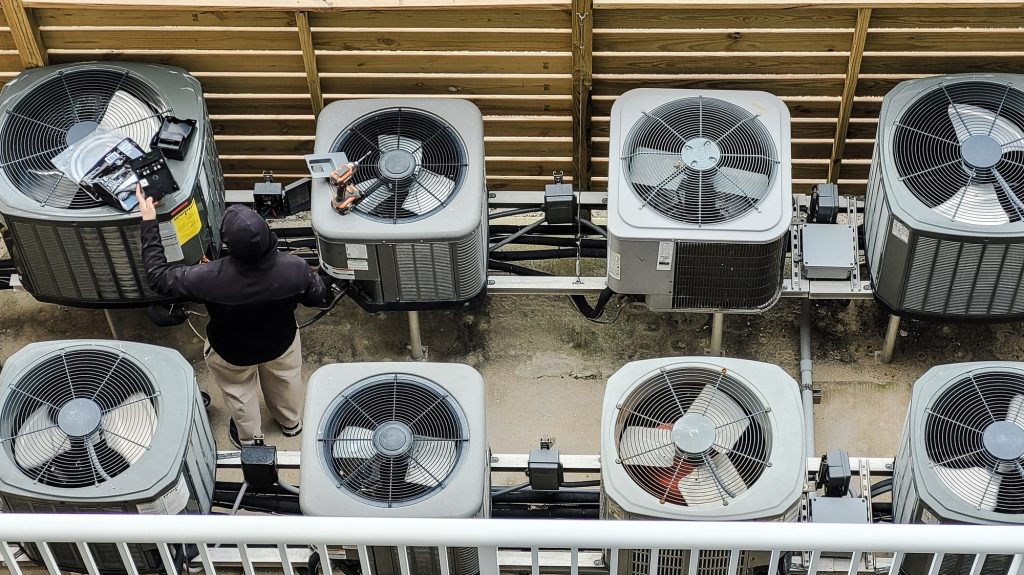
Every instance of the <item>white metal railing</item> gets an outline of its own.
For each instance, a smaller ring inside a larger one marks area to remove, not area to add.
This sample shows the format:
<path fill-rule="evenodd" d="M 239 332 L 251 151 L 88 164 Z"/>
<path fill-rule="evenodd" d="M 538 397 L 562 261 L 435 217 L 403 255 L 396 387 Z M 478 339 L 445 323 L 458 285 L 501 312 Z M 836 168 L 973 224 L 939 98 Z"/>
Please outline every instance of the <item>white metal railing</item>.
<path fill-rule="evenodd" d="M 650 575 L 656 574 L 659 550 L 727 550 L 731 574 L 737 572 L 742 551 L 771 552 L 768 564 L 775 566 L 787 551 L 808 557 L 803 568 L 808 575 L 824 572 L 822 559 L 837 553 L 847 554 L 847 574 L 854 575 L 860 570 L 860 558 L 869 553 L 893 553 L 886 569 L 872 568 L 873 572 L 896 574 L 906 553 L 933 554 L 930 575 L 936 574 L 944 556 L 955 553 L 974 556 L 972 575 L 979 574 L 986 555 L 1011 555 L 1009 575 L 1021 575 L 1024 556 L 1024 527 L 945 525 L 862 525 L 740 522 L 720 523 L 645 521 L 516 520 L 504 519 L 394 519 L 258 516 L 36 515 L 0 514 L 0 540 L 7 542 L 36 542 L 51 574 L 61 573 L 47 543 L 74 542 L 95 574 L 88 543 L 115 543 L 123 558 L 129 557 L 128 544 L 155 544 L 170 574 L 174 572 L 171 547 L 185 543 L 198 544 L 199 555 L 195 563 L 211 574 L 218 572 L 212 553 L 214 544 L 235 545 L 243 572 L 251 575 L 260 564 L 254 558 L 255 549 L 272 550 L 277 556 L 277 568 L 290 575 L 294 575 L 295 550 L 312 549 L 327 559 L 328 547 L 353 546 L 364 575 L 373 575 L 367 546 L 398 546 L 400 558 L 407 547 L 438 547 L 441 575 L 450 575 L 446 547 L 476 547 L 480 550 L 481 575 L 495 575 L 506 570 L 499 562 L 499 549 L 516 549 L 532 558 L 523 571 L 539 575 L 541 553 L 559 549 L 568 555 L 568 574 L 578 575 L 582 568 L 594 570 L 595 557 L 607 557 L 610 564 L 600 567 L 616 572 L 618 549 L 651 549 Z M 22 572 L 6 542 L 0 548 L 7 568 L 16 575 Z M 401 575 L 410 575 L 408 561 L 400 561 Z M 135 575 L 135 566 L 126 561 L 126 572 Z M 690 567 L 695 567 L 697 553 L 690 553 Z"/>

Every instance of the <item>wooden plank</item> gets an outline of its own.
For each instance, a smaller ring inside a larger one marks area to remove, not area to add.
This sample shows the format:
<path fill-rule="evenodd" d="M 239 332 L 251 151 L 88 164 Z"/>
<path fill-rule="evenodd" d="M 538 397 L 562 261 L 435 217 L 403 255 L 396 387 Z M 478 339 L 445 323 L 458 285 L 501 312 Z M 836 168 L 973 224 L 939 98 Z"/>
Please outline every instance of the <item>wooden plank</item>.
<path fill-rule="evenodd" d="M 802 29 L 788 30 L 783 33 L 772 30 L 741 30 L 725 29 L 703 30 L 674 29 L 668 30 L 605 30 L 596 30 L 594 37 L 594 52 L 616 51 L 621 52 L 637 51 L 646 52 L 687 52 L 691 51 L 708 52 L 781 52 L 786 51 L 801 52 L 814 51 L 823 52 L 848 51 L 853 31 L 830 29 Z"/>
<path fill-rule="evenodd" d="M 369 93 L 386 93 L 428 95 L 438 94 L 455 95 L 479 94 L 504 95 L 543 94 L 569 94 L 572 77 L 567 75 L 489 74 L 454 74 L 442 75 L 420 74 L 321 74 L 321 84 L 325 92 L 354 94 Z"/>
<path fill-rule="evenodd" d="M 974 72 L 983 73 L 1024 73 L 1024 51 L 1012 52 L 953 52 L 915 52 L 901 53 L 885 52 L 865 53 L 861 68 L 861 74 L 904 74 L 909 73 L 948 74 Z"/>
<path fill-rule="evenodd" d="M 567 52 L 523 52 L 427 50 L 417 51 L 376 51 L 356 50 L 352 51 L 318 51 L 318 61 L 319 71 L 327 73 L 352 73 L 362 71 L 384 73 L 472 73 L 495 74 L 526 73 L 531 74 L 571 74 L 571 54 Z"/>
<path fill-rule="evenodd" d="M 486 136 L 550 137 L 563 136 L 571 136 L 571 117 L 549 116 L 484 116 L 484 132 Z"/>
<path fill-rule="evenodd" d="M 882 97 L 890 91 L 898 84 L 906 80 L 914 79 L 926 76 L 927 74 L 876 75 L 864 74 L 862 73 L 859 80 L 857 90 L 857 96 L 869 96 Z"/>
<path fill-rule="evenodd" d="M 217 72 L 194 72 L 193 75 L 199 80 L 202 85 L 204 93 L 277 94 L 304 94 L 308 101 L 308 89 L 305 73 Z"/>
<path fill-rule="evenodd" d="M 329 11 L 344 9 L 451 8 L 469 8 L 473 7 L 488 8 L 498 5 L 510 7 L 534 7 L 546 4 L 537 0 L 501 0 L 497 3 L 493 0 L 164 0 L 159 3 L 146 4 L 131 0 L 30 0 L 25 4 L 31 8 L 109 8 L 114 7 L 147 10 L 158 10 L 170 7 L 203 11 L 235 11 L 244 9 L 257 10 L 279 10 L 286 9 L 308 11 Z M 552 5 L 563 1 L 556 0 Z"/>
<path fill-rule="evenodd" d="M 298 135 L 307 135 L 311 136 L 315 134 L 315 119 L 310 115 L 281 115 L 259 116 L 237 115 L 211 115 L 211 122 L 215 135 L 255 135 L 278 134 L 283 136 Z"/>
<path fill-rule="evenodd" d="M 106 61 L 147 62 L 181 67 L 192 72 L 304 72 L 301 51 L 226 50 L 94 50 L 52 50 L 47 51 L 52 64 L 99 60 Z"/>
<path fill-rule="evenodd" d="M 306 77 L 314 116 L 318 116 L 324 107 L 324 102 L 317 64 L 317 56 L 312 37 L 308 14 L 304 12 L 297 12 L 295 16 Z"/>
<path fill-rule="evenodd" d="M 219 153 L 225 155 L 245 155 L 249 154 L 270 155 L 288 155 L 292 154 L 301 155 L 313 153 L 314 141 L 314 136 L 294 136 L 264 135 L 262 136 L 216 136 L 215 141 Z"/>
<path fill-rule="evenodd" d="M 592 88 L 593 64 L 592 44 L 593 40 L 593 21 L 594 13 L 592 0 L 572 0 L 572 148 L 574 183 L 577 189 L 589 190 L 591 174 L 591 139 L 590 134 L 592 110 L 591 96 Z"/>
<path fill-rule="evenodd" d="M 926 9 L 893 9 L 877 8 L 872 16 L 872 29 L 885 28 L 931 28 L 956 27 L 985 28 L 1016 27 L 1024 24 L 1024 9 L 1004 7 L 997 9 L 969 8 Z"/>
<path fill-rule="evenodd" d="M 727 70 L 731 73 L 755 73 L 767 70 L 780 74 L 806 74 L 813 73 L 838 74 L 846 72 L 848 60 L 847 54 L 842 52 L 755 52 L 742 54 L 715 52 L 596 52 L 594 56 L 594 72 L 601 74 L 624 74 L 644 72 L 663 73 L 673 72 L 682 73 L 718 73 Z"/>
<path fill-rule="evenodd" d="M 837 182 L 842 161 L 849 122 L 852 112 L 854 97 L 856 93 L 862 58 L 870 24 L 871 12 L 870 8 L 858 10 L 857 21 L 849 56 L 849 63 L 842 96 L 836 129 L 832 145 L 828 180 L 833 183 Z"/>
<path fill-rule="evenodd" d="M 910 29 L 892 29 L 872 30 L 865 47 L 865 51 L 872 52 L 890 51 L 895 52 L 947 51 L 952 47 L 961 52 L 980 51 L 984 52 L 1001 51 L 1018 52 L 1024 44 L 1024 28 L 974 29 L 965 28 L 956 30 Z"/>
<path fill-rule="evenodd" d="M 571 96 L 567 94 L 518 96 L 502 95 L 486 95 L 468 94 L 464 95 L 437 94 L 430 96 L 436 98 L 451 97 L 468 99 L 478 106 L 484 115 L 543 115 L 550 114 L 562 116 L 570 114 L 571 104 Z M 328 102 L 337 100 L 370 98 L 376 96 L 394 98 L 417 98 L 419 94 L 362 94 L 356 95 L 327 93 L 324 100 Z"/>
<path fill-rule="evenodd" d="M 71 7 L 73 8 L 44 9 L 38 8 L 34 11 L 38 26 L 150 26 L 157 22 L 162 26 L 225 26 L 248 27 L 295 27 L 294 11 L 205 11 L 164 9 L 142 10 L 116 10 L 112 9 Z"/>
<path fill-rule="evenodd" d="M 21 59 L 22 65 L 25 69 L 49 65 L 45 45 L 41 37 L 33 17 L 24 6 L 22 0 L 2 0 L 2 10 Z"/>
<path fill-rule="evenodd" d="M 844 76 L 840 75 L 724 75 L 602 75 L 594 74 L 594 95 L 618 95 L 630 89 L 643 87 L 650 88 L 748 90 L 762 90 L 777 95 L 817 95 L 838 96 L 842 92 Z"/>
<path fill-rule="evenodd" d="M 632 8 L 610 9 L 599 9 L 595 11 L 594 27 L 599 29 L 618 28 L 646 29 L 651 28 L 776 28 L 780 29 L 803 28 L 854 28 L 855 12 L 851 10 L 846 11 L 816 8 L 797 8 L 786 10 L 717 9 L 713 7 L 680 10 L 666 9 L 636 9 Z"/>
<path fill-rule="evenodd" d="M 180 27 L 170 30 L 157 26 L 89 27 L 50 26 L 40 28 L 41 39 L 47 47 L 57 49 L 126 50 L 139 50 L 152 49 L 158 37 L 161 49 L 172 50 L 231 50 L 235 49 L 254 50 L 300 50 L 294 28 L 240 28 Z"/>
<path fill-rule="evenodd" d="M 23 64 L 20 54 L 15 50 L 2 50 L 0 53 L 0 71 L 14 72 L 22 70 Z"/>
<path fill-rule="evenodd" d="M 215 93 L 204 89 L 204 95 L 209 113 L 215 115 L 237 115 L 241 114 L 262 115 L 275 115 L 280 114 L 289 115 L 311 114 L 312 110 L 309 99 L 308 94 L 247 94 Z"/>
<path fill-rule="evenodd" d="M 434 10 L 418 9 L 386 10 L 352 10 L 317 12 L 309 13 L 312 27 L 415 28 L 558 28 L 568 30 L 570 24 L 568 0 L 560 6 L 556 3 L 535 7 L 517 7 L 499 4 L 485 8 L 479 8 Z"/>
<path fill-rule="evenodd" d="M 549 138 L 510 138 L 485 136 L 485 151 L 488 156 L 504 156 L 508 157 L 521 156 L 568 156 L 572 155 L 574 144 L 572 138 L 561 138 L 557 137 Z"/>
<path fill-rule="evenodd" d="M 837 116 L 840 96 L 795 96 L 781 95 L 781 99 L 787 104 L 792 118 L 833 118 Z M 594 105 L 594 118 L 607 117 L 614 102 L 619 95 L 596 95 L 592 98 Z"/>
<path fill-rule="evenodd" d="M 488 173 L 487 182 L 487 186 L 490 191 L 534 191 L 542 189 L 546 184 L 551 183 L 551 176 L 493 176 Z M 570 174 L 566 172 L 565 179 L 566 183 L 571 182 Z"/>
<path fill-rule="evenodd" d="M 546 29 L 489 29 L 484 32 L 473 28 L 442 28 L 430 29 L 408 28 L 381 29 L 373 28 L 313 28 L 314 41 L 319 50 L 452 50 L 495 51 L 569 51 L 571 38 L 567 31 Z"/>

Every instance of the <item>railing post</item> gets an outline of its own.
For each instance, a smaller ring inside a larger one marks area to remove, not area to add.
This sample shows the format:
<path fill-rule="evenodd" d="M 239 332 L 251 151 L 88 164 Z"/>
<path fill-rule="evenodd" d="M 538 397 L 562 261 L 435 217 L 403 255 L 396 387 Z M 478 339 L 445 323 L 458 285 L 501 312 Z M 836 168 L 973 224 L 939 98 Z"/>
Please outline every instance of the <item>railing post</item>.
<path fill-rule="evenodd" d="M 593 0 L 572 0 L 571 28 L 572 32 L 572 134 L 574 179 L 573 186 L 576 190 L 591 190 L 592 167 L 591 162 L 591 95 L 593 64 L 592 53 Z"/>
<path fill-rule="evenodd" d="M 479 575 L 499 575 L 499 570 L 497 552 L 497 547 L 478 547 L 478 557 L 480 569 Z"/>
<path fill-rule="evenodd" d="M 310 26 L 308 12 L 295 12 L 296 22 L 310 97 L 314 117 L 317 117 L 324 107 L 324 103 L 317 64 L 315 47 Z"/>
<path fill-rule="evenodd" d="M 1 0 L 3 12 L 8 24 L 24 68 L 27 69 L 49 65 L 47 52 L 43 44 L 37 27 L 32 16 L 24 6 L 22 0 Z"/>

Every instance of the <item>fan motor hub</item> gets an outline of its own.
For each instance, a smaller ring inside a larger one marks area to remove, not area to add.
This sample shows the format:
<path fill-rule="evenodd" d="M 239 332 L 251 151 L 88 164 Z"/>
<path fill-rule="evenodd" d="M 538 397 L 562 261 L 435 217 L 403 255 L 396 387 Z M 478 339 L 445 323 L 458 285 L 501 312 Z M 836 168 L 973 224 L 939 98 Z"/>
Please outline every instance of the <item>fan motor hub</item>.
<path fill-rule="evenodd" d="M 673 441 L 678 449 L 686 453 L 694 454 L 707 452 L 714 445 L 716 438 L 716 428 L 711 419 L 702 414 L 686 413 L 672 427 L 671 436 Z"/>
<path fill-rule="evenodd" d="M 67 145 L 73 145 L 84 138 L 98 128 L 99 124 L 93 121 L 80 121 L 71 126 L 68 130 L 65 136 Z"/>
<path fill-rule="evenodd" d="M 972 135 L 965 139 L 961 145 L 961 155 L 966 163 L 975 168 L 986 169 L 994 166 L 1002 159 L 1002 148 L 1000 143 L 994 138 L 988 135 Z"/>
<path fill-rule="evenodd" d="M 411 152 L 400 149 L 385 151 L 381 155 L 379 163 L 379 168 L 382 176 L 392 180 L 402 180 L 412 176 L 416 168 L 416 161 L 415 157 Z"/>
<path fill-rule="evenodd" d="M 102 419 L 102 411 L 100 407 L 95 401 L 85 398 L 78 398 L 70 401 L 60 408 L 57 415 L 57 425 L 67 436 L 78 438 L 85 437 L 95 432 L 100 426 Z"/>
<path fill-rule="evenodd" d="M 373 440 L 373 445 L 378 452 L 384 455 L 394 457 L 404 455 L 410 451 L 413 446 L 414 440 L 414 435 L 410 427 L 402 422 L 393 421 L 382 424 L 374 431 Z"/>
<path fill-rule="evenodd" d="M 994 422 L 985 428 L 982 437 L 984 447 L 990 454 L 1000 460 L 1007 461 L 1017 460 L 1024 457 L 1024 429 L 1012 422 L 1006 420 Z"/>
<path fill-rule="evenodd" d="M 713 168 L 718 165 L 721 155 L 721 151 L 718 145 L 713 141 L 707 138 L 699 137 L 687 141 L 684 145 L 681 155 L 687 167 L 700 171 L 705 171 Z"/>

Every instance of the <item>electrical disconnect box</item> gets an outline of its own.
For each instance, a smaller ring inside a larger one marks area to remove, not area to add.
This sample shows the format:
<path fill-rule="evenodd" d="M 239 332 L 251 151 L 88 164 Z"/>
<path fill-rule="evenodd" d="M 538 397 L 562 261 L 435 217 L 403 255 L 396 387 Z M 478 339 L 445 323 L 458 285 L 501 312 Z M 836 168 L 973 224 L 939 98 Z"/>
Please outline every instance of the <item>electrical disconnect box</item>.
<path fill-rule="evenodd" d="M 852 226 L 847 224 L 805 224 L 802 228 L 801 236 L 802 254 L 802 271 L 805 278 L 812 279 L 827 279 L 840 280 L 849 278 L 857 261 Z"/>

